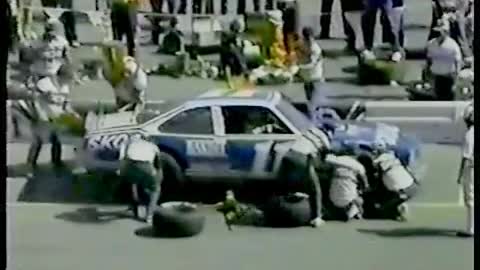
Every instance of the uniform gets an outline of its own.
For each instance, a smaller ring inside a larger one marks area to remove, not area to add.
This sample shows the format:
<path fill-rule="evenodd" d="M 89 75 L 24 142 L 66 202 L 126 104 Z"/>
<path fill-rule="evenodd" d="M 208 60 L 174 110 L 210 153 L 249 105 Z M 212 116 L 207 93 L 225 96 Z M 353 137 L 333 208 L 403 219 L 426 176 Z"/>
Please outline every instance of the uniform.
<path fill-rule="evenodd" d="M 462 182 L 464 196 L 464 202 L 467 212 L 467 226 L 466 231 L 469 235 L 474 233 L 474 126 L 472 125 L 468 130 L 465 136 L 465 142 L 463 147 L 462 156 L 464 163 L 461 182 Z"/>
<path fill-rule="evenodd" d="M 329 193 L 330 199 L 334 206 L 341 210 L 343 216 L 348 220 L 349 220 L 355 217 L 360 217 L 362 212 L 362 205 L 360 197 L 360 190 L 367 187 L 365 167 L 353 157 L 349 156 L 340 156 L 328 155 L 325 162 L 332 164 L 335 168 L 334 174 L 331 183 Z"/>
<path fill-rule="evenodd" d="M 455 82 L 456 76 L 459 70 L 462 58 L 461 50 L 455 40 L 448 36 L 444 37 L 445 38 L 439 37 L 430 41 L 427 45 L 427 60 L 429 64 L 429 70 L 433 78 L 433 87 L 438 100 L 442 100 L 446 101 L 454 99 L 453 86 Z M 448 25 L 442 25 L 443 31 L 448 31 Z"/>
<path fill-rule="evenodd" d="M 143 69 L 137 64 L 133 62 L 126 61 L 126 67 L 133 71 L 132 74 L 125 78 L 114 88 L 114 92 L 116 99 L 117 107 L 122 108 L 128 105 L 132 105 L 131 109 L 135 109 L 136 105 L 143 105 L 145 102 L 145 93 L 147 89 L 148 83 L 147 75 Z"/>
<path fill-rule="evenodd" d="M 52 163 L 56 166 L 61 166 L 61 153 L 62 147 L 57 132 L 49 122 L 54 118 L 64 112 L 66 101 L 66 97 L 69 93 L 69 89 L 67 85 L 59 85 L 57 80 L 59 71 L 65 64 L 67 58 L 69 46 L 67 41 L 61 36 L 55 33 L 55 27 L 58 23 L 51 21 L 46 25 L 46 31 L 44 38 L 34 43 L 32 48 L 35 52 L 37 57 L 30 68 L 35 80 L 38 97 L 31 104 L 35 113 L 35 119 L 32 123 L 32 129 L 34 137 L 27 156 L 27 163 L 35 169 L 38 157 L 40 153 L 44 138 L 48 136 L 51 146 L 51 155 Z"/>
<path fill-rule="evenodd" d="M 142 140 L 133 140 L 123 146 L 120 151 L 120 159 L 122 163 L 119 173 L 122 178 L 132 184 L 132 205 L 135 216 L 138 216 L 138 206 L 142 204 L 146 206 L 146 219 L 151 218 L 152 211 L 157 204 L 161 193 L 161 184 L 163 180 L 163 173 L 160 152 L 155 144 Z M 141 196 L 143 192 L 146 196 Z"/>
<path fill-rule="evenodd" d="M 324 63 L 323 59 L 322 50 L 318 44 L 314 40 L 310 40 L 312 41 L 307 42 L 302 56 L 301 63 L 299 66 L 300 70 L 299 71 L 300 75 L 303 79 L 305 81 L 304 86 L 305 93 L 307 100 L 311 100 L 313 93 L 317 87 L 317 84 L 321 83 L 324 79 L 324 74 L 323 67 Z"/>
<path fill-rule="evenodd" d="M 35 75 L 40 77 L 49 76 L 56 76 L 61 67 L 65 64 L 65 59 L 69 50 L 69 46 L 67 40 L 63 37 L 55 34 L 52 38 L 48 39 L 42 39 L 36 42 L 32 46 L 32 48 L 35 52 L 36 56 L 35 60 L 32 65 L 30 71 Z"/>
<path fill-rule="evenodd" d="M 395 153 L 391 151 L 383 152 L 374 160 L 374 164 L 378 167 L 380 172 L 384 190 L 379 193 L 379 208 L 375 209 L 382 218 L 404 218 L 402 211 L 406 211 L 406 206 L 405 202 L 410 199 L 416 194 L 418 186 L 414 177 L 395 155 Z"/>

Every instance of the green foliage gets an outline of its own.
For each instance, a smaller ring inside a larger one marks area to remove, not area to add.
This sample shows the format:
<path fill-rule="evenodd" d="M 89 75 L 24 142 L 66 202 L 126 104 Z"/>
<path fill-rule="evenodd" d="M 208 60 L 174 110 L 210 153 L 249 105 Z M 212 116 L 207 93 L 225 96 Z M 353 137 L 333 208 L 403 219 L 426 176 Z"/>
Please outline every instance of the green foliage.
<path fill-rule="evenodd" d="M 367 61 L 359 61 L 359 67 L 357 71 L 358 79 L 359 84 L 363 85 L 370 84 L 377 84 L 381 85 L 388 84 L 392 81 L 403 82 L 405 77 L 406 71 L 406 64 L 403 62 L 396 63 L 394 62 L 383 60 L 371 60 Z"/>

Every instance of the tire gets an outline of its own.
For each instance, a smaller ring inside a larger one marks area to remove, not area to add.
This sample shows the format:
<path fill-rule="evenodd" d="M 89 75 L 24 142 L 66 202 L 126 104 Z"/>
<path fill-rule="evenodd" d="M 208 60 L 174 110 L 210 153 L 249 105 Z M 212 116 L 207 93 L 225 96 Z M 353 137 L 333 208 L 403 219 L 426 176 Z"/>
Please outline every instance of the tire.
<path fill-rule="evenodd" d="M 196 205 L 182 202 L 170 202 L 161 204 L 154 212 L 152 221 L 154 234 L 158 236 L 177 237 L 189 237 L 194 236 L 203 231 L 205 221 L 205 217 L 198 212 Z"/>
<path fill-rule="evenodd" d="M 310 221 L 311 213 L 308 198 L 301 197 L 297 196 L 288 195 L 286 196 L 281 196 L 272 198 L 265 206 L 263 210 L 264 211 L 265 221 L 267 226 L 276 227 L 298 227 L 307 225 Z"/>
<path fill-rule="evenodd" d="M 163 201 L 164 198 L 168 199 L 169 198 L 164 196 L 174 196 L 179 194 L 183 188 L 185 183 L 185 179 L 182 168 L 173 156 L 165 152 L 161 151 L 162 162 L 163 166 L 164 178 L 162 185 L 162 191 L 161 200 Z"/>

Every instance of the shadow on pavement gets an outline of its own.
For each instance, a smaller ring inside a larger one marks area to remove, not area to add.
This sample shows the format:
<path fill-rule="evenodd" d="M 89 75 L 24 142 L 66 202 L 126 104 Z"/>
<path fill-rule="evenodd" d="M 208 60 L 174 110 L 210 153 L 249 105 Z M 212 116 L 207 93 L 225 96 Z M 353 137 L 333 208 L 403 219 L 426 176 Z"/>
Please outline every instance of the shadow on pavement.
<path fill-rule="evenodd" d="M 184 238 L 182 239 L 189 238 L 193 238 L 196 236 L 184 237 L 175 237 L 167 234 L 163 234 L 158 232 L 155 232 L 152 226 L 145 226 L 134 231 L 134 234 L 139 237 L 143 238 L 160 239 L 179 239 Z"/>
<path fill-rule="evenodd" d="M 407 228 L 385 229 L 358 229 L 359 233 L 374 234 L 378 236 L 389 237 L 456 237 L 456 231 L 451 229 L 436 228 L 418 227 L 414 227 L 412 228 Z"/>
<path fill-rule="evenodd" d="M 88 207 L 86 208 L 80 208 L 74 211 L 62 213 L 55 216 L 55 218 L 70 222 L 76 223 L 93 224 L 105 224 L 114 221 L 122 219 L 133 219 L 132 214 L 127 210 L 107 211 L 103 211 L 99 210 L 95 207 Z"/>
<path fill-rule="evenodd" d="M 59 170 L 53 170 L 48 166 L 41 166 L 33 175 L 27 175 L 30 171 L 26 169 L 26 165 L 18 165 L 13 168 L 8 168 L 9 178 L 14 175 L 27 177 L 26 183 L 19 189 L 19 193 L 15 199 L 20 202 L 65 203 L 125 203 L 129 198 L 129 186 L 124 182 L 119 181 L 119 179 L 112 176 L 96 176 L 85 173 L 79 173 L 73 172 L 69 166 Z"/>

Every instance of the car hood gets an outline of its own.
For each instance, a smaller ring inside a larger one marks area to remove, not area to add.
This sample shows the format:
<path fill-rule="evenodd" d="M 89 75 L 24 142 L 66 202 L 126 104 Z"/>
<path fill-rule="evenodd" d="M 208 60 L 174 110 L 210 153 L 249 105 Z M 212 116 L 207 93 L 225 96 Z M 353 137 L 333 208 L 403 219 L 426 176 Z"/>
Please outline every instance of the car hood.
<path fill-rule="evenodd" d="M 336 123 L 332 131 L 332 141 L 341 141 L 345 143 L 349 141 L 353 140 L 357 142 L 364 142 L 368 144 L 378 143 L 382 142 L 388 146 L 393 146 L 397 145 L 401 136 L 400 128 L 394 126 L 381 123 L 354 123 L 344 122 L 342 123 Z"/>

